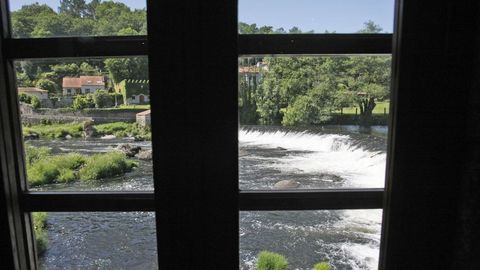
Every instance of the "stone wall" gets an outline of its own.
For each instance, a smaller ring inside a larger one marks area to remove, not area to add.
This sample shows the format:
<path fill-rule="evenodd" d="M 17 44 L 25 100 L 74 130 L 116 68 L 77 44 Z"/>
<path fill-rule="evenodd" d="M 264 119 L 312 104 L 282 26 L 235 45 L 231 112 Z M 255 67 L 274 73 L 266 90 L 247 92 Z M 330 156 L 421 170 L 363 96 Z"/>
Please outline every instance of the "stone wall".
<path fill-rule="evenodd" d="M 22 124 L 30 124 L 32 125 L 49 123 L 58 124 L 77 122 L 82 123 L 80 122 L 90 121 L 94 120 L 90 117 L 77 117 L 73 116 L 51 115 L 30 115 L 25 114 L 21 115 Z"/>
<path fill-rule="evenodd" d="M 65 117 L 65 119 L 83 119 L 87 118 L 96 122 L 97 123 L 122 122 L 136 122 L 136 114 L 140 112 L 145 111 L 144 109 L 120 109 L 116 110 L 106 109 L 88 109 L 81 111 L 70 111 L 63 109 L 40 109 L 35 111 L 35 115 L 41 118 L 48 119 L 52 119 L 56 120 L 58 116 Z"/>

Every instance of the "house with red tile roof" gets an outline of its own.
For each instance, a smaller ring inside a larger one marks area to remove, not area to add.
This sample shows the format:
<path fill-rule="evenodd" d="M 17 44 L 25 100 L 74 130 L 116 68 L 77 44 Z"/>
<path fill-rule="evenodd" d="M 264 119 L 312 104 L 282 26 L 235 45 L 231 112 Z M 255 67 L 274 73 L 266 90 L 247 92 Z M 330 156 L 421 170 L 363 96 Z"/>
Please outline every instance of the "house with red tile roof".
<path fill-rule="evenodd" d="M 81 76 L 79 77 L 64 77 L 62 83 L 63 95 L 68 96 L 82 94 L 94 93 L 99 90 L 105 90 L 106 80 L 105 76 Z"/>

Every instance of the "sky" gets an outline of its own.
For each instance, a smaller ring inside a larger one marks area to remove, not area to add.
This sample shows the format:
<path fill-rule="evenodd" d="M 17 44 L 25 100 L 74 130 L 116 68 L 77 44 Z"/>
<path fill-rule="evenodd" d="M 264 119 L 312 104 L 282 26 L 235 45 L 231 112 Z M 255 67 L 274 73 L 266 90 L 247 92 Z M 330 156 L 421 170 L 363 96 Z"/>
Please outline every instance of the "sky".
<path fill-rule="evenodd" d="M 371 20 L 382 27 L 385 32 L 392 32 L 393 28 L 394 0 L 238 0 L 239 4 L 239 21 L 250 23 L 255 23 L 260 26 L 267 25 L 276 28 L 282 27 L 287 30 L 294 26 L 296 26 L 305 31 L 313 30 L 318 33 L 322 33 L 326 30 L 341 33 L 352 33 L 356 32 L 362 28 L 364 22 Z M 17 10 L 23 5 L 36 2 L 48 4 L 56 10 L 59 4 L 59 0 L 10 0 L 11 10 Z M 145 0 L 114 0 L 126 4 L 132 8 L 143 8 L 147 5 Z"/>

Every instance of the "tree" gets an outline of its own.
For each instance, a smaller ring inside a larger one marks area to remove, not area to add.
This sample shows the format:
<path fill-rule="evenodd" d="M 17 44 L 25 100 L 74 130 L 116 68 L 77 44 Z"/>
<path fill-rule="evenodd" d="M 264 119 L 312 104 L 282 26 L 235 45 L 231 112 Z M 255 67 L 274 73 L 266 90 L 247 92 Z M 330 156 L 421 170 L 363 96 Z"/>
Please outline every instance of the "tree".
<path fill-rule="evenodd" d="M 320 68 L 325 58 L 311 57 L 268 57 L 263 59 L 268 68 L 262 73 L 263 79 L 263 83 L 258 89 L 256 99 L 257 111 L 259 115 L 261 124 L 281 124 L 285 110 L 288 106 L 294 102 L 296 98 L 305 94 L 321 82 L 321 77 L 319 76 Z"/>
<path fill-rule="evenodd" d="M 76 110 L 81 110 L 87 108 L 93 108 L 95 107 L 95 103 L 92 94 L 88 94 L 86 95 L 79 95 L 75 96 L 72 107 Z"/>
<path fill-rule="evenodd" d="M 388 98 L 389 94 L 390 73 L 391 65 L 391 58 L 386 56 L 353 56 L 345 59 L 345 70 L 344 75 L 338 78 L 338 90 L 337 97 L 340 102 L 358 106 L 360 110 L 360 119 L 362 125 L 370 125 L 373 111 L 376 105 L 376 101 Z"/>
<path fill-rule="evenodd" d="M 148 59 L 145 57 L 130 57 L 128 58 L 110 58 L 105 60 L 105 65 L 114 83 L 119 83 L 125 79 L 144 79 L 148 78 Z"/>
<path fill-rule="evenodd" d="M 310 90 L 304 95 L 299 96 L 286 108 L 282 110 L 284 116 L 282 122 L 283 126 L 300 125 L 314 125 L 321 124 L 327 121 L 331 118 L 331 114 L 333 110 L 338 109 L 335 105 L 335 83 L 327 80 L 327 81 L 321 83 Z"/>
<path fill-rule="evenodd" d="M 258 118 L 257 109 L 255 99 L 257 88 L 259 83 L 257 74 L 251 74 L 248 73 L 244 74 L 239 74 L 239 115 L 241 124 L 257 124 Z"/>
<path fill-rule="evenodd" d="M 380 33 L 384 30 L 383 29 L 380 25 L 375 24 L 372 20 L 368 20 L 367 22 L 364 22 L 364 28 L 358 31 L 358 33 Z"/>
<path fill-rule="evenodd" d="M 64 14 L 69 16 L 78 18 L 83 17 L 88 14 L 88 7 L 85 1 L 86 0 L 60 0 L 59 12 L 60 14 Z"/>
<path fill-rule="evenodd" d="M 99 70 L 88 63 L 84 62 L 82 62 L 79 67 L 80 71 L 80 75 L 86 75 L 90 76 L 101 75 L 101 73 Z"/>
<path fill-rule="evenodd" d="M 108 107 L 112 105 L 112 98 L 108 93 L 107 91 L 103 90 L 98 90 L 100 91 L 96 91 L 93 95 L 93 101 L 95 105 L 96 108 L 104 108 Z"/>
<path fill-rule="evenodd" d="M 50 93 L 56 93 L 59 89 L 57 84 L 51 80 L 47 79 L 40 79 L 36 82 L 35 87 L 45 90 L 46 90 Z"/>
<path fill-rule="evenodd" d="M 12 21 L 12 29 L 14 37 L 19 37 L 26 38 L 30 37 L 36 26 L 38 22 L 39 18 L 46 16 L 54 16 L 56 15 L 55 11 L 46 4 L 41 4 L 36 3 L 32 4 L 23 6 L 18 10 L 11 13 Z"/>
<path fill-rule="evenodd" d="M 17 86 L 22 87 L 28 87 L 32 86 L 32 82 L 28 76 L 25 73 L 21 72 L 17 72 L 16 75 Z"/>
<path fill-rule="evenodd" d="M 37 109 L 41 107 L 41 103 L 38 97 L 36 96 L 31 96 L 31 103 L 30 103 L 34 109 Z"/>

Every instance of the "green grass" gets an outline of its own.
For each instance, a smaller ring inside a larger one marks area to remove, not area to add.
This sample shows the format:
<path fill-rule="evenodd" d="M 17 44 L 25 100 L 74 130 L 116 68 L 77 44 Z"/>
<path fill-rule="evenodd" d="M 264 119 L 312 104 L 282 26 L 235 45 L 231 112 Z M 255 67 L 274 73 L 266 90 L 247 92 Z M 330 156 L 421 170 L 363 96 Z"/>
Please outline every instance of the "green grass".
<path fill-rule="evenodd" d="M 79 176 L 80 180 L 84 181 L 88 181 L 111 177 L 121 175 L 132 170 L 133 168 L 137 166 L 136 162 L 126 159 L 124 154 L 120 152 L 113 152 L 109 153 L 92 155 L 87 161 L 85 165 L 79 172 Z"/>
<path fill-rule="evenodd" d="M 35 125 L 28 127 L 23 127 L 23 131 L 24 137 L 32 133 L 36 133 L 42 137 L 54 139 L 64 138 L 68 135 L 73 137 L 78 138 L 83 136 L 83 125 L 80 123 L 69 123 L 65 124 L 52 124 L 44 125 L 46 124 L 39 125 Z"/>
<path fill-rule="evenodd" d="M 144 138 L 146 140 L 151 140 L 151 133 L 149 128 L 142 127 L 135 123 L 116 122 L 114 123 L 100 124 L 95 126 L 96 130 L 99 135 L 114 135 L 117 137 L 127 137 L 131 136 Z"/>
<path fill-rule="evenodd" d="M 118 107 L 120 109 L 143 109 L 147 110 L 150 109 L 150 105 L 149 104 L 145 105 L 127 105 L 123 104 Z"/>
<path fill-rule="evenodd" d="M 59 183 L 66 183 L 78 180 L 88 181 L 95 180 L 121 175 L 132 170 L 138 164 L 133 161 L 127 159 L 123 153 L 117 152 L 112 152 L 88 156 L 76 153 L 72 153 L 57 155 L 53 155 L 43 147 L 39 150 L 27 145 L 26 149 L 27 162 L 27 178 L 30 186 L 38 186 L 46 184 Z"/>
<path fill-rule="evenodd" d="M 331 270 L 331 267 L 329 263 L 327 262 L 322 262 L 315 264 L 314 269 L 315 270 Z"/>
<path fill-rule="evenodd" d="M 263 251 L 258 254 L 257 266 L 257 270 L 286 270 L 288 265 L 288 262 L 286 258 L 282 255 L 277 253 L 267 251 Z"/>
<path fill-rule="evenodd" d="M 34 229 L 36 246 L 37 248 L 37 255 L 41 255 L 46 251 L 47 243 L 48 243 L 46 230 L 47 222 L 47 213 L 45 212 L 35 212 L 33 213 L 32 214 L 32 222 Z"/>
<path fill-rule="evenodd" d="M 51 149 L 47 147 L 34 147 L 27 143 L 25 145 L 26 161 L 29 165 L 33 163 L 50 155 L 51 153 Z"/>
<path fill-rule="evenodd" d="M 65 154 L 53 156 L 45 156 L 41 159 L 27 165 L 27 179 L 31 186 L 36 186 L 44 184 L 57 183 L 65 183 L 73 181 L 77 179 L 75 171 L 79 169 L 88 161 L 88 157 L 77 153 L 68 153 L 70 154 Z"/>
<path fill-rule="evenodd" d="M 38 134 L 40 137 L 45 138 L 56 139 L 65 138 L 68 134 L 74 138 L 79 138 L 83 136 L 83 123 L 68 123 L 66 124 L 46 124 L 27 126 L 23 127 L 23 132 L 24 136 L 34 133 Z M 142 127 L 135 123 L 117 122 L 112 123 L 102 124 L 93 126 L 96 128 L 98 136 L 109 135 L 114 135 L 117 137 L 127 137 L 131 136 L 136 137 L 140 137 L 146 140 L 151 140 L 151 133 L 149 128 Z"/>
<path fill-rule="evenodd" d="M 390 101 L 386 100 L 388 101 L 380 101 L 376 102 L 377 104 L 374 109 L 373 112 L 373 114 L 384 114 L 384 110 L 385 108 L 388 115 L 389 111 Z M 357 107 L 346 107 L 348 108 L 343 108 L 343 114 L 355 114 L 355 108 L 357 108 L 358 112 L 359 115 L 360 113 L 360 109 Z M 340 111 L 336 111 L 336 113 L 340 113 Z"/>

